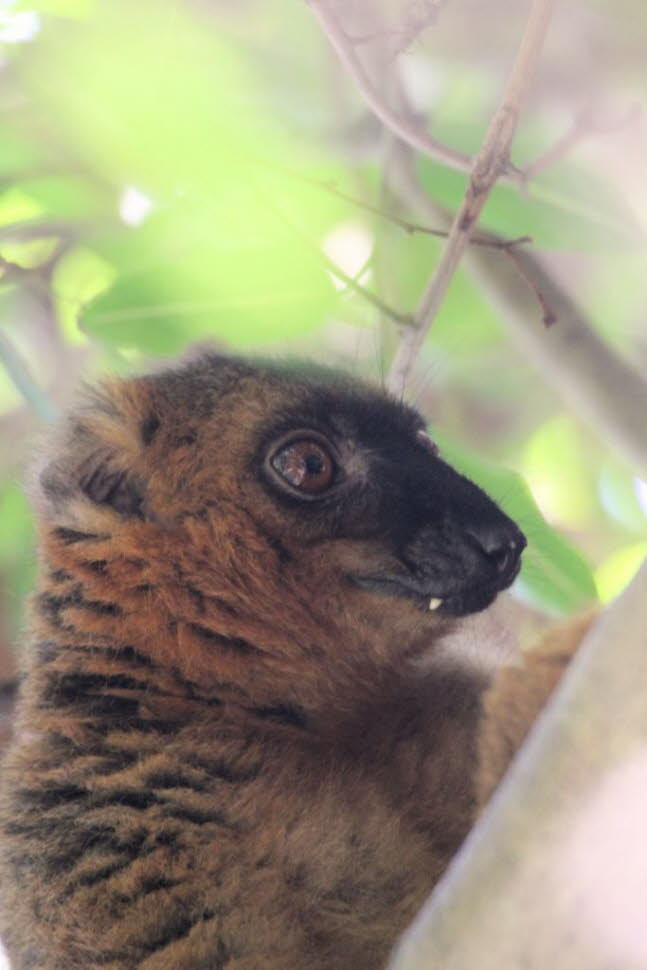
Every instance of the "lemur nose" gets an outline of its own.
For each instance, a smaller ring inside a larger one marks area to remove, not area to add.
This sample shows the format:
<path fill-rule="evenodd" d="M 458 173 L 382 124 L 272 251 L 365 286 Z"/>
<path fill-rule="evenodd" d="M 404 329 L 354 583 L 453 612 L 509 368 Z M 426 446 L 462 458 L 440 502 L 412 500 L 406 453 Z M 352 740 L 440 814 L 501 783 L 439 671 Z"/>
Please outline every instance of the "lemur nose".
<path fill-rule="evenodd" d="M 499 574 L 509 573 L 517 564 L 521 554 L 526 545 L 525 536 L 510 522 L 510 526 L 488 525 L 479 525 L 470 527 L 469 534 Z"/>

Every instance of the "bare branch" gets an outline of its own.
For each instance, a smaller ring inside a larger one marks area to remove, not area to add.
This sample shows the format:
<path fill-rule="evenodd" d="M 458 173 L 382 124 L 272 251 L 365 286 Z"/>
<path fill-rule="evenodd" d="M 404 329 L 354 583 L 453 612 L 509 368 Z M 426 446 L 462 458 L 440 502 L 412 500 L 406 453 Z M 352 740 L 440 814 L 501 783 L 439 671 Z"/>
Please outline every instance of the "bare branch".
<path fill-rule="evenodd" d="M 647 562 L 627 590 L 596 622 L 491 803 L 400 946 L 390 970 L 493 970 L 516 967 L 538 970 L 556 966 L 561 970 L 630 970 L 647 965 L 643 904 L 647 894 L 647 848 L 631 819 L 641 826 L 647 810 L 647 706 L 641 685 L 647 684 Z"/>
<path fill-rule="evenodd" d="M 635 472 L 647 479 L 647 436 L 645 432 L 645 415 L 647 411 L 647 382 L 600 338 L 575 302 L 546 269 L 537 256 L 521 249 L 514 250 L 515 265 L 488 250 L 471 247 L 465 254 L 463 265 L 476 280 L 495 308 L 501 320 L 522 349 L 527 360 L 538 372 L 590 426 L 595 434 L 626 461 Z M 414 213 L 434 221 L 442 219 L 442 213 L 420 184 L 410 152 L 403 146 L 399 146 L 397 165 L 392 165 L 392 188 Z M 538 325 L 533 303 L 537 293 L 560 323 L 547 330 Z M 532 292 L 519 275 L 518 266 L 532 285 Z"/>
<path fill-rule="evenodd" d="M 453 222 L 445 249 L 422 297 L 416 316 L 417 326 L 404 332 L 395 355 L 388 383 L 395 393 L 402 394 L 416 357 L 427 335 L 490 192 L 499 177 L 508 167 L 510 146 L 517 124 L 520 107 L 535 71 L 555 0 L 533 0 L 528 22 L 499 106 L 488 127 L 483 144 L 475 160 L 466 194 Z"/>
<path fill-rule="evenodd" d="M 458 171 L 469 172 L 472 167 L 472 160 L 467 156 L 444 145 L 422 131 L 415 125 L 392 109 L 383 99 L 365 70 L 352 42 L 346 35 L 329 8 L 327 0 L 306 0 L 341 61 L 351 76 L 371 111 L 378 117 L 387 128 L 412 147 L 426 155 Z"/>

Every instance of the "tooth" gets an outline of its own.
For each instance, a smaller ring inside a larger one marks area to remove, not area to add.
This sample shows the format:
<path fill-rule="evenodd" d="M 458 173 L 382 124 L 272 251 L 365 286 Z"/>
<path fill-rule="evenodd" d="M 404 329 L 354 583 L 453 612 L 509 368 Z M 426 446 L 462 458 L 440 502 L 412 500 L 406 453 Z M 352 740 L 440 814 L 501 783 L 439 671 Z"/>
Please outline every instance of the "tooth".
<path fill-rule="evenodd" d="M 442 599 L 434 597 L 430 599 L 428 607 L 429 611 L 433 611 L 439 608 L 442 603 Z"/>

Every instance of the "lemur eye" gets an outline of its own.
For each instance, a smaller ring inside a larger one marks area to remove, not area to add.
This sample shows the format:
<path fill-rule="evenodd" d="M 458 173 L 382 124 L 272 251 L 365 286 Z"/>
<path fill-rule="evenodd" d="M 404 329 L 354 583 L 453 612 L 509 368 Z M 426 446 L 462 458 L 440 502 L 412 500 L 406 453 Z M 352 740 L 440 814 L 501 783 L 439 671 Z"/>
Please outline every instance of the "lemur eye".
<path fill-rule="evenodd" d="M 417 442 L 429 452 L 437 457 L 440 453 L 439 447 L 424 430 L 418 430 L 416 434 Z"/>
<path fill-rule="evenodd" d="M 271 456 L 270 465 L 278 475 L 294 489 L 309 495 L 315 495 L 323 492 L 332 484 L 335 471 L 335 463 L 330 453 L 322 443 L 311 439 L 304 438 L 291 441 L 279 449 Z"/>

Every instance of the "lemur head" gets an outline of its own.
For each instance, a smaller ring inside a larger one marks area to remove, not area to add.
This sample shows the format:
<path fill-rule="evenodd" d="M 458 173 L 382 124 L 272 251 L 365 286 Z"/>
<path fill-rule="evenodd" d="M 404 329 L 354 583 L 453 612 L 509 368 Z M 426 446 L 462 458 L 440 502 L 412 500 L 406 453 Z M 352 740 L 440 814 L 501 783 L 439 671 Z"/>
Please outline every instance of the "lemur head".
<path fill-rule="evenodd" d="M 484 609 L 516 576 L 525 539 L 517 527 L 478 487 L 446 465 L 427 433 L 421 415 L 381 391 L 327 370 L 275 364 L 257 365 L 209 354 L 165 372 L 102 385 L 69 419 L 56 452 L 39 477 L 48 567 L 69 573 L 82 585 L 86 599 L 119 604 L 119 614 L 110 618 L 117 635 L 205 684 L 233 677 L 246 689 L 272 693 L 279 675 L 307 692 L 335 691 L 341 681 L 386 671 L 432 645 L 456 617 Z M 99 628 L 86 616 L 87 635 L 106 636 L 106 617 Z"/>

